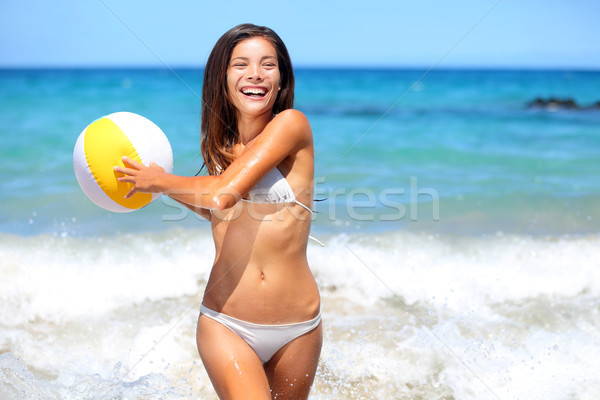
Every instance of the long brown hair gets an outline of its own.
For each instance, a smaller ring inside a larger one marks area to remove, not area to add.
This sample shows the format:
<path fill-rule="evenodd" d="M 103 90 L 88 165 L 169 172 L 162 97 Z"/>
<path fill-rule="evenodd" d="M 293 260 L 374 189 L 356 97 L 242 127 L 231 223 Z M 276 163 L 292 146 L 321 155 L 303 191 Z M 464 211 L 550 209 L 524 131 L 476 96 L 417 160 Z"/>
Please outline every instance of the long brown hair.
<path fill-rule="evenodd" d="M 272 30 L 266 27 L 249 24 L 241 24 L 229 30 L 216 43 L 208 59 L 205 67 L 202 92 L 201 134 L 201 150 L 205 165 L 210 175 L 217 175 L 224 171 L 233 161 L 232 149 L 238 140 L 236 113 L 234 106 L 230 103 L 227 88 L 227 70 L 234 47 L 243 40 L 254 37 L 262 37 L 271 42 L 277 52 L 281 83 L 281 89 L 278 93 L 273 109 L 274 114 L 293 107 L 294 91 L 295 82 L 291 60 L 285 45 L 279 36 Z"/>

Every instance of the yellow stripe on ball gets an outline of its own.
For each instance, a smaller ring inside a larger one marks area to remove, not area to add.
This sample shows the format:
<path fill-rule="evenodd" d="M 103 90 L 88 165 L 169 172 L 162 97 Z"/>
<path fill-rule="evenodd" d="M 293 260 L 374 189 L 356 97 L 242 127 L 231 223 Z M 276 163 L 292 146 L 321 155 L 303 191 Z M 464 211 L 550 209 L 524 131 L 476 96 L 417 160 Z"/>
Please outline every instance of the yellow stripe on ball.
<path fill-rule="evenodd" d="M 117 181 L 117 175 L 123 176 L 114 172 L 114 167 L 124 165 L 121 157 L 126 156 L 138 162 L 143 163 L 135 148 L 124 132 L 111 120 L 107 118 L 101 118 L 90 125 L 85 132 L 84 145 L 85 154 L 89 168 L 100 188 L 117 204 L 130 209 L 138 209 L 152 202 L 152 195 L 148 193 L 137 193 L 128 199 L 124 197 L 131 190 L 132 184 Z"/>

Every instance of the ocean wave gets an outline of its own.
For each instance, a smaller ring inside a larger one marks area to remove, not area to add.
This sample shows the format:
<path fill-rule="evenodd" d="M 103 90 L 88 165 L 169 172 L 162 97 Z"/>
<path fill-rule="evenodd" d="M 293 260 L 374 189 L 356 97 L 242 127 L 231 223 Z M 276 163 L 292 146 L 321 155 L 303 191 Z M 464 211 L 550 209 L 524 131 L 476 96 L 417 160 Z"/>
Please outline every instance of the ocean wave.
<path fill-rule="evenodd" d="M 321 290 L 325 332 L 325 342 L 312 399 L 425 398 L 451 397 L 464 399 L 529 398 L 561 399 L 570 396 L 588 400 L 598 395 L 598 369 L 592 367 L 598 358 L 597 333 L 600 322 L 600 274 L 594 262 L 600 257 L 599 236 L 534 236 L 501 234 L 472 236 L 395 232 L 322 235 L 326 248 L 311 244 L 308 250 L 309 261 Z M 176 229 L 164 232 L 92 237 L 73 237 L 0 235 L 0 346 L 3 393 L 27 393 L 27 397 L 66 399 L 87 391 L 82 398 L 101 399 L 107 393 L 144 399 L 143 390 L 153 390 L 151 397 L 168 399 L 189 396 L 212 398 L 212 388 L 195 350 L 194 333 L 199 303 L 215 251 L 208 230 Z"/>

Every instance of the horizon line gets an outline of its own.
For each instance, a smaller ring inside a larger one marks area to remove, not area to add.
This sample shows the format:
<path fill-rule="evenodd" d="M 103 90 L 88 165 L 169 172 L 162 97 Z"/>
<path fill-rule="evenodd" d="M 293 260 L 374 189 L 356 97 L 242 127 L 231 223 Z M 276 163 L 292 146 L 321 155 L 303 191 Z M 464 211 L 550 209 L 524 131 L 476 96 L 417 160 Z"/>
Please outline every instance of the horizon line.
<path fill-rule="evenodd" d="M 79 64 L 72 65 L 66 64 L 32 65 L 34 64 L 14 65 L 0 65 L 0 70 L 114 70 L 124 70 L 128 69 L 149 70 L 166 70 L 170 69 L 179 70 L 203 70 L 206 65 L 180 64 L 168 66 L 160 64 Z M 477 71 L 570 71 L 593 72 L 600 71 L 600 66 L 562 65 L 479 65 L 470 64 L 460 65 L 444 65 L 434 68 L 434 70 L 454 70 Z M 294 70 L 411 70 L 427 70 L 432 66 L 415 64 L 321 64 L 299 63 L 294 66 Z"/>

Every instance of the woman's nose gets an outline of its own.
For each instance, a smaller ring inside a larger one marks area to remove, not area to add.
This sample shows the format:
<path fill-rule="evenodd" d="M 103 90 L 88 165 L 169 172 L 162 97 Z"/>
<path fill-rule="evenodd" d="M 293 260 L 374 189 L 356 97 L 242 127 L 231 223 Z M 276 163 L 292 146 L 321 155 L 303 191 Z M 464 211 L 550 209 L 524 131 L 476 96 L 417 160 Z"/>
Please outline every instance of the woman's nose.
<path fill-rule="evenodd" d="M 258 67 L 253 67 L 255 68 L 251 68 L 246 79 L 254 81 L 262 80 L 262 76 L 261 75 Z"/>

